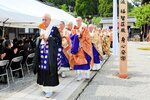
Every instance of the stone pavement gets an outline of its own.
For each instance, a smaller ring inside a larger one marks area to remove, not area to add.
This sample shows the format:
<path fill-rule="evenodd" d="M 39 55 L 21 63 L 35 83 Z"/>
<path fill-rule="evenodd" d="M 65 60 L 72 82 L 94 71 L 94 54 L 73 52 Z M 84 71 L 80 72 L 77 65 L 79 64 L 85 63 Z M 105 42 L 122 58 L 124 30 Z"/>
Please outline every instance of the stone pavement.
<path fill-rule="evenodd" d="M 60 84 L 57 88 L 57 89 L 56 93 L 48 100 L 149 100 L 150 98 L 150 74 L 149 70 L 150 64 L 150 51 L 138 50 L 136 49 L 139 47 L 150 47 L 150 43 L 144 42 L 143 43 L 137 42 L 129 42 L 128 67 L 128 72 L 129 76 L 128 79 L 122 79 L 118 78 L 119 66 L 118 57 L 111 56 L 105 64 L 103 61 L 104 66 L 98 72 L 96 71 L 92 71 L 90 80 L 82 80 L 78 82 L 76 80 L 76 76 L 77 78 L 75 71 L 69 71 L 68 73 L 68 77 L 66 78 L 60 78 Z M 29 76 L 26 72 L 26 76 L 24 80 L 13 83 L 11 83 L 11 85 L 8 89 L 1 91 L 0 92 L 0 100 L 47 100 L 42 93 L 40 89 L 37 85 L 36 82 L 36 78 L 33 74 L 29 74 Z M 0 85 L 0 89 L 2 86 L 4 85 Z"/>
<path fill-rule="evenodd" d="M 0 100 L 47 100 L 47 98 L 45 98 L 43 93 L 42 91 L 36 83 L 36 77 L 35 75 L 26 73 L 25 75 L 25 79 L 20 81 L 16 80 L 18 82 L 12 83 L 12 80 L 11 83 L 10 87 L 2 91 L 0 91 Z M 82 91 L 87 85 L 94 76 L 96 75 L 97 71 L 91 71 L 91 78 L 90 80 L 86 80 L 76 81 L 77 76 L 75 71 L 68 71 L 67 73 L 68 77 L 64 78 L 61 78 L 60 76 L 60 84 L 57 88 L 56 92 L 52 96 L 52 97 L 48 99 L 53 100 L 75 100 Z M 100 64 L 102 65 L 104 64 L 106 60 L 105 60 Z M 0 88 L 3 88 L 4 85 L 0 85 Z"/>
<path fill-rule="evenodd" d="M 129 75 L 128 79 L 122 79 L 118 78 L 119 66 L 118 57 L 111 56 L 102 68 L 93 79 L 87 87 L 81 94 L 77 99 L 78 100 L 150 100 L 150 51 L 142 50 L 137 50 L 137 48 L 142 47 L 150 47 L 150 42 L 129 42 L 128 45 L 128 75 Z"/>

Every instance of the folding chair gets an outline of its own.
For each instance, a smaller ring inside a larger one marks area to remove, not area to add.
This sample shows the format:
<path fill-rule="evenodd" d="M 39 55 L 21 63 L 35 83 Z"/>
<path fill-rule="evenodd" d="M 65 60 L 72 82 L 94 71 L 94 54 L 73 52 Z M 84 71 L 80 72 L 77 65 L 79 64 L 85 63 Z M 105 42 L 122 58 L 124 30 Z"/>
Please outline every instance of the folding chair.
<path fill-rule="evenodd" d="M 19 52 L 19 56 L 23 56 L 22 65 L 25 63 L 26 58 L 26 54 L 24 50 L 20 50 Z"/>
<path fill-rule="evenodd" d="M 15 72 L 21 70 L 23 79 L 24 79 L 24 75 L 22 65 L 23 56 L 18 56 L 20 57 L 16 57 L 12 59 L 9 66 L 12 78 L 13 82 L 14 82 L 14 77 L 13 72 Z"/>
<path fill-rule="evenodd" d="M 19 56 L 24 56 L 25 52 L 24 54 L 25 51 L 24 50 L 20 50 L 19 52 Z"/>
<path fill-rule="evenodd" d="M 8 74 L 8 70 L 7 69 L 9 62 L 9 60 L 1 60 L 0 63 L 0 76 L 2 77 L 3 76 L 7 76 L 7 82 L 8 86 L 6 87 L 7 89 L 10 85 Z"/>
<path fill-rule="evenodd" d="M 29 73 L 30 73 L 30 69 L 29 68 L 34 64 L 32 62 L 35 55 L 35 53 L 32 53 L 28 55 L 26 59 L 25 64 Z"/>

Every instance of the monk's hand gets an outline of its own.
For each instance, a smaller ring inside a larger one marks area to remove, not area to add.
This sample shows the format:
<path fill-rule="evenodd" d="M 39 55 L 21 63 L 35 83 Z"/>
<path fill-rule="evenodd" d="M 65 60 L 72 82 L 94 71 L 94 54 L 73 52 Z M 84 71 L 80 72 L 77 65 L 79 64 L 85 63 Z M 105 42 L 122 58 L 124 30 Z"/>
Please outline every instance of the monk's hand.
<path fill-rule="evenodd" d="M 43 38 L 46 43 L 48 39 L 48 36 L 44 34 Z"/>
<path fill-rule="evenodd" d="M 64 48 L 68 47 L 67 39 L 66 38 L 62 38 L 62 47 Z"/>
<path fill-rule="evenodd" d="M 77 32 L 78 37 L 80 37 L 81 34 L 79 30 Z"/>
<path fill-rule="evenodd" d="M 44 38 L 44 34 L 40 34 L 40 39 L 43 39 Z"/>

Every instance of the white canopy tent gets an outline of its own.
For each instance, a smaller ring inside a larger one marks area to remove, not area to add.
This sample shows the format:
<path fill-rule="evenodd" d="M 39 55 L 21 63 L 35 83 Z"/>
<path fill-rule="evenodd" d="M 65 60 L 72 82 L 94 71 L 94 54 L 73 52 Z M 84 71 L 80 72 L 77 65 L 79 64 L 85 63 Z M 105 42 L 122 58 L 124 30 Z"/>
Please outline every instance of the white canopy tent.
<path fill-rule="evenodd" d="M 63 22 L 68 23 L 70 21 L 72 21 L 75 25 L 75 18 L 69 14 L 65 12 L 62 10 L 52 7 L 46 5 L 38 1 L 34 0 L 0 0 L 0 26 L 2 26 L 4 21 L 7 19 L 5 26 L 14 27 L 20 27 L 24 28 L 28 27 L 33 28 L 37 27 L 40 22 L 41 24 L 41 17 L 46 13 L 51 15 L 52 21 L 51 23 L 54 25 L 59 25 L 57 24 L 61 21 L 65 21 Z"/>
<path fill-rule="evenodd" d="M 0 26 L 4 26 L 2 25 L 6 26 L 11 27 L 19 27 L 17 28 L 21 27 L 25 27 L 24 28 L 30 27 L 34 28 L 35 27 L 36 29 L 37 25 L 37 22 L 41 21 L 40 20 L 40 18 L 32 16 L 27 15 L 12 11 L 12 10 L 2 6 L 0 6 Z M 34 21 L 31 20 L 34 19 Z"/>

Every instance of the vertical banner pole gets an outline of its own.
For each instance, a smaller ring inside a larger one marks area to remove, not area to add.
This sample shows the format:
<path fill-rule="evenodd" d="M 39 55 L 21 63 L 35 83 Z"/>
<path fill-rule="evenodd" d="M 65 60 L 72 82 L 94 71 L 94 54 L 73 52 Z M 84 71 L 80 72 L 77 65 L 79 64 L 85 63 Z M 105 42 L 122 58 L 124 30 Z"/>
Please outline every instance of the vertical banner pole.
<path fill-rule="evenodd" d="M 120 70 L 119 77 L 122 78 L 126 78 L 128 77 L 127 68 L 127 38 L 128 34 L 127 25 L 127 17 L 128 19 L 127 12 L 127 0 L 119 0 L 119 33 L 120 47 Z"/>

